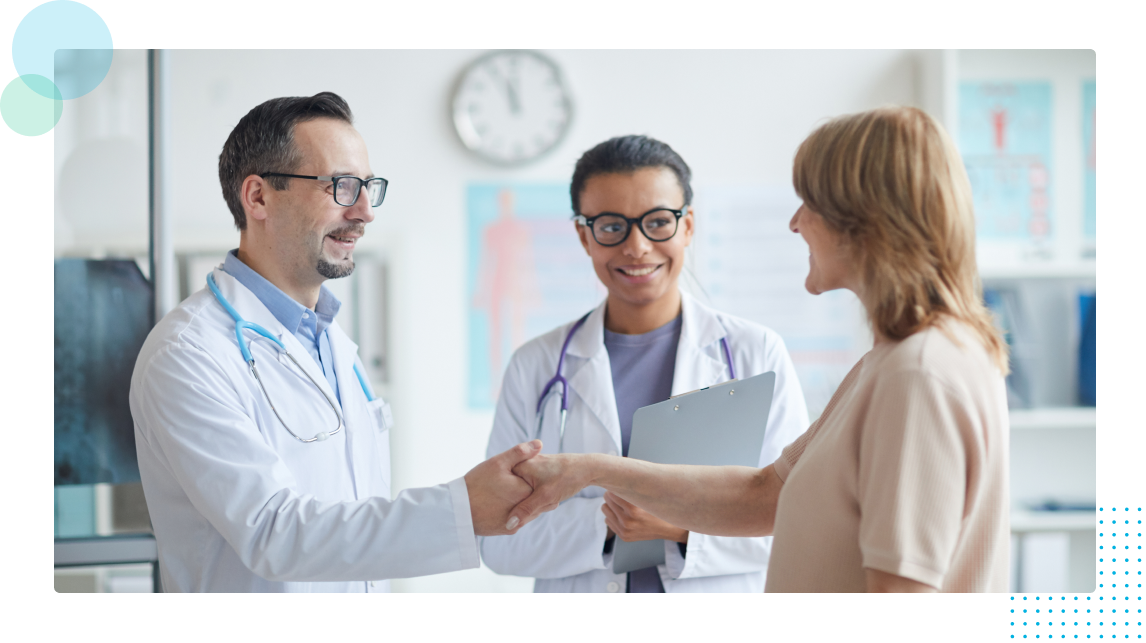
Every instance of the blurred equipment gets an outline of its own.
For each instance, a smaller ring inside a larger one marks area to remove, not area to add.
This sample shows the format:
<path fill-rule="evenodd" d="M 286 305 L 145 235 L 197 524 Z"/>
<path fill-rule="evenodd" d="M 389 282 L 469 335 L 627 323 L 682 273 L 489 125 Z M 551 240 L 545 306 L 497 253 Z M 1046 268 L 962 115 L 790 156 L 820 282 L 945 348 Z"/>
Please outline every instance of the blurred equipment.
<path fill-rule="evenodd" d="M 54 287 L 55 361 L 55 485 L 135 482 L 140 480 L 136 459 L 133 424 L 128 403 L 130 381 L 137 355 L 152 325 L 152 289 L 133 260 L 58 259 L 55 263 Z"/>

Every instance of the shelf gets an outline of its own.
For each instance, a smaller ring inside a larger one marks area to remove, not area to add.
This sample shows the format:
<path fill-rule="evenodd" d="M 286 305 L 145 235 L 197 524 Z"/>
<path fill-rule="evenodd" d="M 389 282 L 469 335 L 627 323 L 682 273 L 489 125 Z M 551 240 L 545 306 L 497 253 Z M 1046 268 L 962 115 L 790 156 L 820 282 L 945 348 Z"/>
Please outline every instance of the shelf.
<path fill-rule="evenodd" d="M 1097 520 L 1095 511 L 1044 511 L 1012 510 L 1011 515 L 1011 533 L 1072 531 L 1086 531 L 1095 529 Z"/>
<path fill-rule="evenodd" d="M 1092 407 L 1061 407 L 1056 408 L 1016 409 L 1010 411 L 1010 425 L 1012 430 L 1053 429 L 1096 429 L 1096 409 Z"/>
<path fill-rule="evenodd" d="M 1092 261 L 1075 264 L 1037 264 L 991 267 L 980 267 L 980 278 L 984 280 L 1006 280 L 1040 278 L 1053 279 L 1096 279 L 1096 264 Z"/>

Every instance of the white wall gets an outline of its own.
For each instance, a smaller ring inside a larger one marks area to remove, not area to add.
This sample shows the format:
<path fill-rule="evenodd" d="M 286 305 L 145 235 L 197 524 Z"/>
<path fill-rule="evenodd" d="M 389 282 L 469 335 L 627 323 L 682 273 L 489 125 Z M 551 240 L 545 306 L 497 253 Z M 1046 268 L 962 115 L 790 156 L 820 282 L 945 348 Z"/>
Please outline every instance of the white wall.
<path fill-rule="evenodd" d="M 464 278 L 465 186 L 474 181 L 567 181 L 580 152 L 613 135 L 643 133 L 668 141 L 692 166 L 696 185 L 788 185 L 794 149 L 816 123 L 828 117 L 890 103 L 916 103 L 916 57 L 908 51 L 546 51 L 562 68 L 575 99 L 573 128 L 559 147 L 535 164 L 518 169 L 495 168 L 467 154 L 453 133 L 448 110 L 449 93 L 460 69 L 481 51 L 174 51 L 172 57 L 174 229 L 176 251 L 226 249 L 237 245 L 237 237 L 222 199 L 216 173 L 218 153 L 232 126 L 253 106 L 272 97 L 336 91 L 349 101 L 370 151 L 373 171 L 391 181 L 387 199 L 361 243 L 361 250 L 385 253 L 391 262 L 391 385 L 387 392 L 394 408 L 393 461 L 395 488 L 437 484 L 462 475 L 483 457 L 492 414 L 472 411 L 465 406 L 466 343 Z M 146 252 L 146 203 L 142 212 L 129 208 L 91 218 L 75 210 L 62 215 L 72 237 L 57 241 L 57 252 L 82 253 L 91 248 L 130 254 Z M 484 569 L 395 582 L 395 589 L 414 591 L 528 591 L 531 581 L 496 576 Z M 57 173 L 71 150 L 63 123 L 57 134 Z"/>

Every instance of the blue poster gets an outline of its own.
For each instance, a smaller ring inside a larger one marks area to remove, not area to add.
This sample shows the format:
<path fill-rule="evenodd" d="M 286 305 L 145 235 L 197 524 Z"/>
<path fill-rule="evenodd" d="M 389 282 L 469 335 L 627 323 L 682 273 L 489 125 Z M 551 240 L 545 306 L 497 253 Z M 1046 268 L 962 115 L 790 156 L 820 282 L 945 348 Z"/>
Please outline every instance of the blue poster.
<path fill-rule="evenodd" d="M 1046 82 L 964 82 L 959 85 L 959 144 L 972 188 L 978 236 L 982 239 L 1041 241 L 1051 233 L 1052 207 L 1050 196 L 1051 166 L 1051 85 Z"/>
<path fill-rule="evenodd" d="M 605 293 L 577 236 L 571 208 L 568 183 L 558 184 L 477 184 L 467 188 L 467 299 L 469 348 L 467 397 L 470 408 L 493 409 L 505 369 L 514 350 L 530 339 L 577 318 L 598 305 Z"/>
<path fill-rule="evenodd" d="M 1096 163 L 1095 126 L 1096 82 L 1092 80 L 1083 83 L 1083 131 L 1084 173 L 1084 235 L 1086 239 L 1093 241 L 1096 236 Z"/>

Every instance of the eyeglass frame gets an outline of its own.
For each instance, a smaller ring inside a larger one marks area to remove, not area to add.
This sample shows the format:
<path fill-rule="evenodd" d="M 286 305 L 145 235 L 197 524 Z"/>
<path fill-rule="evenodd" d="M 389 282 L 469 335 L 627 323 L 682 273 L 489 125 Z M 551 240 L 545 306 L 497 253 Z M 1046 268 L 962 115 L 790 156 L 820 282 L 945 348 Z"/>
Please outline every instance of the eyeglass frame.
<path fill-rule="evenodd" d="M 373 177 L 369 179 L 364 179 L 351 175 L 323 176 L 317 176 L 301 175 L 272 172 L 258 174 L 259 178 L 266 178 L 272 176 L 291 178 L 296 178 L 311 179 L 323 181 L 329 181 L 333 183 L 333 192 L 332 197 L 336 204 L 345 207 L 351 207 L 356 204 L 362 190 L 368 182 L 375 181 L 382 181 L 382 198 L 377 205 L 371 204 L 371 207 L 379 207 L 385 199 L 388 186 L 388 180 L 381 177 Z M 355 193 L 355 197 L 353 202 L 349 204 L 343 204 L 337 200 L 337 179 L 353 178 L 359 181 L 359 188 Z"/>
<path fill-rule="evenodd" d="M 635 223 L 637 228 L 651 242 L 664 242 L 673 239 L 679 230 L 680 219 L 684 217 L 691 204 L 686 203 L 679 209 L 673 209 L 665 207 L 654 208 L 635 218 L 626 217 L 618 213 L 604 212 L 592 217 L 587 217 L 580 213 L 575 213 L 572 218 L 578 224 L 589 227 L 591 235 L 596 243 L 604 247 L 615 247 L 625 243 L 630 235 Z M 593 224 L 596 220 L 605 216 L 611 216 L 620 218 L 625 220 L 627 227 L 625 234 L 620 241 L 610 244 L 606 244 L 597 240 Z M 676 224 L 673 234 L 663 240 L 652 239 L 644 229 L 642 222 L 648 216 L 659 211 L 667 211 L 674 215 Z"/>

